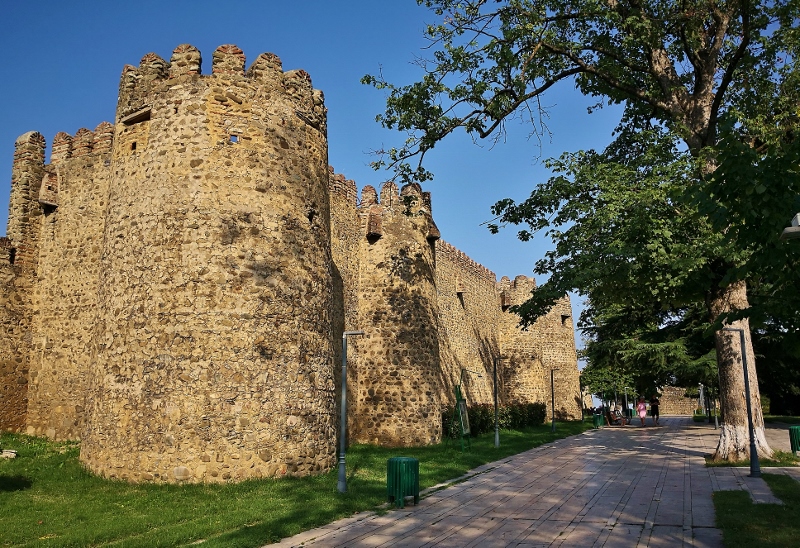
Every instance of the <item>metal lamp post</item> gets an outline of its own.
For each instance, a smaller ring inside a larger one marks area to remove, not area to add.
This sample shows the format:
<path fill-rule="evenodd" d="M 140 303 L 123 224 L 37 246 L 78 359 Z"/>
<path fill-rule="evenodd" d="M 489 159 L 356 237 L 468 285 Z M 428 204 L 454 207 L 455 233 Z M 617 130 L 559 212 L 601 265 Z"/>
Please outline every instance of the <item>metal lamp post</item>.
<path fill-rule="evenodd" d="M 347 359 L 347 336 L 363 335 L 364 331 L 344 331 L 342 338 L 342 379 L 341 402 L 340 444 L 337 488 L 339 493 L 347 493 L 346 466 L 345 462 L 346 442 L 347 416 L 346 384 L 347 385 L 346 369 Z"/>
<path fill-rule="evenodd" d="M 498 357 L 495 357 L 494 360 L 493 376 L 494 400 L 494 416 L 495 436 L 494 443 L 495 447 L 499 447 L 500 443 L 499 440 L 499 423 L 498 400 L 498 386 L 497 373 Z"/>
<path fill-rule="evenodd" d="M 624 389 L 624 423 L 627 423 L 629 415 L 628 410 L 629 410 L 627 394 L 627 386 L 625 386 Z"/>
<path fill-rule="evenodd" d="M 738 332 L 740 336 L 740 342 L 744 373 L 744 379 L 746 403 L 748 421 L 750 449 L 750 477 L 761 477 L 761 473 L 755 441 L 755 430 L 752 417 L 751 401 L 749 379 L 746 356 L 745 335 L 744 329 L 738 328 L 724 327 L 722 331 Z"/>
<path fill-rule="evenodd" d="M 558 370 L 558 368 L 550 368 L 551 378 L 551 408 L 552 414 L 551 433 L 555 433 L 555 409 L 554 386 L 554 371 Z"/>

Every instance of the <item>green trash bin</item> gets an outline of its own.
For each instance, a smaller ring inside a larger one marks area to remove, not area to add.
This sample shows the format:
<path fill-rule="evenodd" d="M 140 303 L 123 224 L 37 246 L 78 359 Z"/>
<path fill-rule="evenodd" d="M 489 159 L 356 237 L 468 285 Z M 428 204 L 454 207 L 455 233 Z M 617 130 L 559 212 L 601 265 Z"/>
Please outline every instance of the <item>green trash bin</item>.
<path fill-rule="evenodd" d="M 387 463 L 387 493 L 389 502 L 394 502 L 397 507 L 403 508 L 405 504 L 405 497 L 409 496 L 413 496 L 415 506 L 419 501 L 419 462 L 417 458 L 403 457 L 391 457 Z"/>
<path fill-rule="evenodd" d="M 791 450 L 796 457 L 799 450 L 800 452 L 800 426 L 790 426 L 789 431 Z"/>
<path fill-rule="evenodd" d="M 594 428 L 598 428 L 602 426 L 603 424 L 603 415 L 601 414 L 593 414 L 593 424 Z"/>

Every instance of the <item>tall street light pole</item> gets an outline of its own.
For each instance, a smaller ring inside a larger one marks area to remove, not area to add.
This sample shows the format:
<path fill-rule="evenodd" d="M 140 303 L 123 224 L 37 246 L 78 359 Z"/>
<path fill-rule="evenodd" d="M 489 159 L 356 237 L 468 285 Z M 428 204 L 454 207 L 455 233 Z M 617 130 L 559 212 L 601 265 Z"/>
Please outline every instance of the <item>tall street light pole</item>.
<path fill-rule="evenodd" d="M 761 473 L 755 441 L 755 431 L 752 416 L 750 388 L 745 345 L 745 334 L 744 329 L 738 328 L 724 327 L 722 331 L 738 332 L 740 336 L 740 342 L 744 373 L 744 378 L 746 405 L 748 421 L 750 449 L 750 477 L 761 477 Z"/>
<path fill-rule="evenodd" d="M 493 378 L 494 392 L 494 406 L 495 438 L 494 443 L 495 447 L 499 447 L 500 444 L 499 439 L 499 427 L 498 404 L 498 384 L 497 373 L 498 357 L 495 357 L 494 360 Z"/>
<path fill-rule="evenodd" d="M 554 386 L 554 371 L 559 370 L 556 368 L 551 368 L 550 372 L 551 374 L 551 407 L 552 415 L 551 432 L 554 433 L 555 431 L 555 409 Z"/>
<path fill-rule="evenodd" d="M 344 331 L 342 338 L 342 376 L 340 436 L 340 447 L 339 456 L 338 479 L 337 486 L 338 492 L 343 493 L 347 492 L 346 467 L 345 461 L 346 443 L 347 417 L 347 377 L 346 373 L 347 355 L 347 336 L 363 335 L 364 331 Z"/>

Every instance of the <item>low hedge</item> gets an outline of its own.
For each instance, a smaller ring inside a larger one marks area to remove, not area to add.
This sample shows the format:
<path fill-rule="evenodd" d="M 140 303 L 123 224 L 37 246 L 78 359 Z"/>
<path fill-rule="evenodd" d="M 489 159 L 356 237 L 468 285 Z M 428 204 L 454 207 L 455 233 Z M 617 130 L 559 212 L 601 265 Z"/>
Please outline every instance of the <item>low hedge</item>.
<path fill-rule="evenodd" d="M 544 423 L 546 416 L 546 405 L 540 401 L 532 403 L 515 403 L 499 406 L 498 413 L 498 421 L 500 429 L 519 429 L 529 426 L 536 426 Z M 468 413 L 471 435 L 474 437 L 494 430 L 494 404 L 476 404 L 468 407 Z M 454 406 L 450 405 L 445 408 L 442 413 L 442 425 L 444 433 L 452 438 L 456 438 L 460 436 L 459 426 L 453 422 L 454 414 Z"/>

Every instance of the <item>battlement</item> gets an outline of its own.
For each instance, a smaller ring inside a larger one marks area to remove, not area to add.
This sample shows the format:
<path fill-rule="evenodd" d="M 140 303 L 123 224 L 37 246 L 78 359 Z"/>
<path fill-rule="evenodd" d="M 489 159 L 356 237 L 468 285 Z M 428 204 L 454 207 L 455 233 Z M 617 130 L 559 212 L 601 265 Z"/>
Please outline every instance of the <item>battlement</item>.
<path fill-rule="evenodd" d="M 336 174 L 333 167 L 329 165 L 329 182 L 328 184 L 329 192 L 342 196 L 346 204 L 356 207 L 357 203 L 357 188 L 355 182 L 346 178 L 343 174 Z"/>
<path fill-rule="evenodd" d="M 257 56 L 249 68 L 245 70 L 246 58 L 244 52 L 234 44 L 221 45 L 212 53 L 212 69 L 210 75 L 202 75 L 202 54 L 196 47 L 189 44 L 182 44 L 175 48 L 169 62 L 154 53 L 148 53 L 141 60 L 138 66 L 126 65 L 123 69 L 120 82 L 117 121 L 132 122 L 131 115 L 136 119 L 147 116 L 146 110 L 151 105 L 154 94 L 189 80 L 197 83 L 204 82 L 208 84 L 225 81 L 251 85 L 271 90 L 281 89 L 297 106 L 297 116 L 324 132 L 324 96 L 321 91 L 313 89 L 310 75 L 302 69 L 283 72 L 281 59 L 273 53 L 263 53 Z M 219 95 L 241 103 L 243 97 L 231 96 L 230 90 Z"/>
<path fill-rule="evenodd" d="M 503 276 L 497 284 L 497 289 L 501 297 L 501 304 L 504 309 L 512 306 L 521 304 L 527 300 L 536 288 L 536 282 L 534 278 L 523 275 L 517 275 L 512 282 L 507 276 Z"/>
<path fill-rule="evenodd" d="M 71 158 L 79 157 L 94 153 L 110 153 L 112 148 L 114 133 L 114 126 L 108 122 L 104 121 L 99 124 L 93 132 L 85 128 L 80 128 L 73 137 L 64 131 L 56 134 L 52 142 L 50 162 L 51 165 L 58 165 Z"/>
<path fill-rule="evenodd" d="M 471 274 L 483 280 L 492 284 L 496 284 L 496 274 L 487 268 L 472 259 L 462 251 L 443 240 L 436 241 L 436 248 L 437 256 L 442 255 L 447 257 L 463 271 Z"/>
<path fill-rule="evenodd" d="M 423 230 L 425 231 L 426 238 L 430 243 L 440 238 L 440 232 L 431 215 L 431 198 L 429 192 L 423 192 L 419 184 L 415 183 L 404 185 L 401 191 L 393 181 L 387 181 L 381 186 L 380 197 L 373 186 L 367 185 L 362 188 L 361 201 L 358 206 L 361 213 L 366 219 L 366 234 L 368 239 L 376 239 L 381 237 L 383 233 L 383 216 L 388 215 L 402 214 L 410 218 L 421 217 L 425 219 Z"/>
<path fill-rule="evenodd" d="M 32 131 L 24 134 L 17 138 L 15 145 L 15 150 L 13 162 L 14 169 L 22 164 L 30 163 L 38 165 L 43 165 L 46 142 L 43 136 L 38 132 Z"/>

